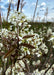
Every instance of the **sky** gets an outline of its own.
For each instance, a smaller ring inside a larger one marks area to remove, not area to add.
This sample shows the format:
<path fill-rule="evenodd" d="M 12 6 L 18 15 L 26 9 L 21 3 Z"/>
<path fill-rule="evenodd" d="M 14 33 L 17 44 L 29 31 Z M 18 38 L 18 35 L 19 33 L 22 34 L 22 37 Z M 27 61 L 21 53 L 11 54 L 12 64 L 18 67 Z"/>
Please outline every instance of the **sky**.
<path fill-rule="evenodd" d="M 54 19 L 54 0 L 38 0 L 38 4 L 37 9 L 35 16 L 35 21 L 37 18 L 37 13 L 39 13 L 39 15 L 38 15 L 41 19 L 41 21 L 44 17 L 45 11 L 46 13 L 46 8 L 48 8 L 48 13 L 47 20 L 49 21 L 53 21 Z M 27 17 L 31 19 L 33 16 L 34 11 L 36 3 L 37 0 L 24 0 L 24 2 L 26 2 L 25 6 L 23 8 L 23 12 Z M 10 0 L 1 0 L 0 2 L 1 10 L 4 16 L 5 18 L 6 16 L 8 7 L 9 1 Z M 15 6 L 14 7 L 16 11 L 16 5 L 18 0 L 13 0 L 12 2 L 11 9 L 14 9 L 12 8 L 14 4 Z"/>

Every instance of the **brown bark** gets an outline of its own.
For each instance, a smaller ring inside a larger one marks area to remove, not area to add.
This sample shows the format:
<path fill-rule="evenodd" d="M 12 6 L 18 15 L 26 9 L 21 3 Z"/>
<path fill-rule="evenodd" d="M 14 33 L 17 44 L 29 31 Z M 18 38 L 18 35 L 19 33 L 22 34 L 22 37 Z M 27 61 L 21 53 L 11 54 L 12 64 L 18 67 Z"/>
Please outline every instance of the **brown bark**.
<path fill-rule="evenodd" d="M 18 0 L 17 8 L 17 12 L 19 10 L 20 0 Z"/>

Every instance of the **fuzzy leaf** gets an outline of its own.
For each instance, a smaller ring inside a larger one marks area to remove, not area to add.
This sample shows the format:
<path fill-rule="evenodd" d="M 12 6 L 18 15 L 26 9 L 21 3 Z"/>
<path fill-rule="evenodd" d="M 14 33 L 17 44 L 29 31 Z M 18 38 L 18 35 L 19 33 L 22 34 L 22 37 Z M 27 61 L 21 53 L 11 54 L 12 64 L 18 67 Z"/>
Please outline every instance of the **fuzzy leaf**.
<path fill-rule="evenodd" d="M 35 47 L 29 44 L 23 43 L 22 43 L 18 46 L 23 46 L 27 47 L 31 49 L 34 49 Z"/>
<path fill-rule="evenodd" d="M 23 39 L 26 38 L 30 38 L 34 36 L 35 35 L 27 35 L 23 37 Z"/>
<path fill-rule="evenodd" d="M 5 55 L 4 58 L 6 58 L 12 54 L 14 50 L 15 49 L 13 49 L 9 50 Z"/>

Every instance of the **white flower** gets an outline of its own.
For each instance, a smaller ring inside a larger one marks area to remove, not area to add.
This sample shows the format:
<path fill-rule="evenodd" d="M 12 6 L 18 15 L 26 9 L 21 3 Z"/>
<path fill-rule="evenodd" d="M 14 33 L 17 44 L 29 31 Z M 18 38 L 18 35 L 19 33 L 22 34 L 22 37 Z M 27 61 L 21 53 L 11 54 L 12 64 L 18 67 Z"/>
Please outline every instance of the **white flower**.
<path fill-rule="evenodd" d="M 15 64 L 15 68 L 20 68 L 19 64 L 16 62 Z"/>
<path fill-rule="evenodd" d="M 20 72 L 16 75 L 25 75 L 24 72 Z"/>
<path fill-rule="evenodd" d="M 32 75 L 41 75 L 39 71 L 38 70 L 37 68 L 33 73 Z"/>
<path fill-rule="evenodd" d="M 39 65 L 41 61 L 39 60 L 37 60 L 36 65 Z"/>
<path fill-rule="evenodd" d="M 38 52 L 36 53 L 37 57 L 40 57 L 42 55 L 38 53 Z"/>
<path fill-rule="evenodd" d="M 8 37 L 8 33 L 9 31 L 7 29 L 3 28 L 2 31 L 2 36 L 7 37 Z"/>
<path fill-rule="evenodd" d="M 48 52 L 48 49 L 44 49 L 45 54 L 49 53 Z"/>
<path fill-rule="evenodd" d="M 46 70 L 42 70 L 40 71 L 41 75 L 44 75 L 45 71 Z"/>
<path fill-rule="evenodd" d="M 39 65 L 40 64 L 40 60 L 37 60 L 37 62 L 35 61 L 34 60 L 32 64 L 35 66 L 35 65 Z"/>
<path fill-rule="evenodd" d="M 5 63 L 7 63 L 7 58 L 4 59 L 4 56 L 2 56 L 2 61 Z"/>
<path fill-rule="evenodd" d="M 30 34 L 34 34 L 32 29 L 30 33 Z"/>
<path fill-rule="evenodd" d="M 30 61 L 28 60 L 26 60 L 28 65 L 29 63 L 30 65 Z"/>
<path fill-rule="evenodd" d="M 25 68 L 25 65 L 23 61 L 21 60 L 20 59 L 19 64 L 23 67 L 21 68 Z"/>
<path fill-rule="evenodd" d="M 12 69 L 12 71 L 15 71 L 15 65 Z"/>
<path fill-rule="evenodd" d="M 53 63 L 52 68 L 54 68 L 54 64 Z"/>
<path fill-rule="evenodd" d="M 3 46 L 2 42 L 1 44 L 0 42 L 0 48 L 4 47 Z"/>
<path fill-rule="evenodd" d="M 30 27 L 31 27 L 31 25 L 27 25 Z"/>
<path fill-rule="evenodd" d="M 3 70 L 1 66 L 0 68 L 0 74 L 2 75 L 2 70 Z"/>
<path fill-rule="evenodd" d="M 30 55 L 30 51 L 28 50 L 27 49 L 27 54 Z"/>
<path fill-rule="evenodd" d="M 40 47 L 41 50 L 44 51 L 45 55 L 46 54 L 48 53 L 48 49 L 46 45 L 44 44 L 46 43 L 42 43 L 42 45 Z"/>
<path fill-rule="evenodd" d="M 47 63 L 46 66 L 47 68 L 51 66 Z"/>
<path fill-rule="evenodd" d="M 53 41 L 54 39 L 54 37 L 52 37 L 47 41 Z"/>
<path fill-rule="evenodd" d="M 54 49 L 54 46 L 53 47 Z"/>
<path fill-rule="evenodd" d="M 34 65 L 35 67 L 36 63 L 34 60 L 32 64 L 33 65 Z"/>
<path fill-rule="evenodd" d="M 12 30 L 12 26 L 10 26 L 9 30 Z"/>
<path fill-rule="evenodd" d="M 52 33 L 52 29 L 49 28 L 47 32 L 47 36 L 51 35 Z"/>
<path fill-rule="evenodd" d="M 6 71 L 5 75 L 6 73 L 6 75 L 10 74 L 11 70 L 11 67 L 9 67 Z"/>
<path fill-rule="evenodd" d="M 21 23 L 17 24 L 20 26 L 23 24 Z"/>
<path fill-rule="evenodd" d="M 19 36 L 19 39 L 22 40 L 23 40 L 23 38 Z"/>

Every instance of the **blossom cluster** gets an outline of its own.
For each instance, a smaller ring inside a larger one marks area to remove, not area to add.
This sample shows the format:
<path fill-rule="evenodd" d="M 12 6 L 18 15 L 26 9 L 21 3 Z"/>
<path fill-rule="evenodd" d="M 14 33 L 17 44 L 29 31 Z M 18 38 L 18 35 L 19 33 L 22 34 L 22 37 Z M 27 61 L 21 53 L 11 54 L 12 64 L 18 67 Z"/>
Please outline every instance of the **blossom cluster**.
<path fill-rule="evenodd" d="M 16 11 L 15 10 L 13 14 L 10 14 L 9 19 L 9 23 L 10 21 L 13 25 L 10 26 L 9 30 L 5 28 L 2 28 L 2 33 L 0 30 L 0 32 L 2 36 L 2 43 L 0 43 L 0 48 L 1 52 L 3 50 L 5 53 L 8 52 L 7 54 L 2 57 L 5 57 L 1 59 L 7 58 L 11 56 L 13 62 L 12 61 L 12 65 L 10 65 L 7 69 L 5 73 L 6 75 L 10 75 L 12 72 L 12 75 L 25 75 L 27 71 L 28 72 L 29 71 L 30 73 L 30 69 L 29 69 L 31 65 L 35 67 L 35 69 L 33 69 L 33 73 L 30 75 L 44 75 L 45 71 L 49 68 L 48 67 L 43 70 L 39 71 L 37 67 L 36 69 L 36 66 L 41 66 L 39 65 L 43 62 L 41 61 L 43 56 L 48 54 L 49 50 L 48 46 L 47 46 L 45 41 L 44 43 L 44 39 L 46 39 L 41 35 L 43 37 L 40 37 L 40 35 L 36 33 L 33 32 L 33 30 L 29 30 L 29 29 L 31 26 L 32 25 L 28 24 L 26 17 L 24 14 Z M 47 38 L 50 34 L 50 38 L 46 41 L 49 41 L 51 43 L 52 41 L 52 46 L 54 49 L 54 31 L 53 33 L 51 29 L 48 29 L 47 33 L 46 33 L 47 35 L 46 36 Z M 53 71 L 52 67 L 51 67 L 46 74 L 46 75 L 50 75 L 54 72 Z M 14 61 L 16 58 L 17 58 L 17 59 L 15 63 L 13 63 Z M 4 62 L 6 61 L 5 65 L 7 62 L 7 60 L 4 60 Z M 18 46 L 19 43 L 19 48 L 17 48 Z M 46 63 L 45 67 L 47 65 Z M 13 29 L 14 26 L 14 31 Z M 10 49 L 10 52 L 7 51 L 9 51 Z M 18 41 L 18 45 L 17 43 Z M 16 50 L 17 52 L 15 52 Z M 17 55 L 17 57 L 15 56 Z M 18 56 L 17 54 L 18 53 Z M 54 69 L 54 66 L 53 67 Z"/>

